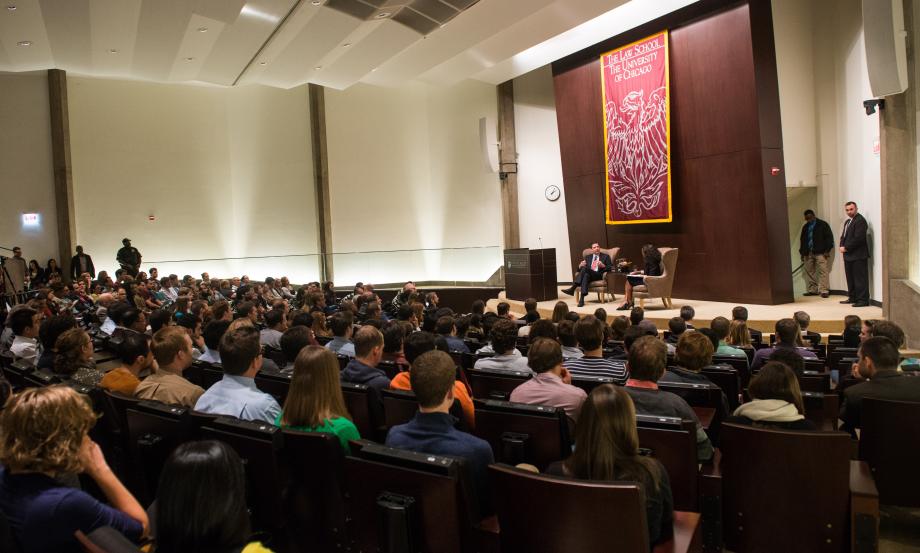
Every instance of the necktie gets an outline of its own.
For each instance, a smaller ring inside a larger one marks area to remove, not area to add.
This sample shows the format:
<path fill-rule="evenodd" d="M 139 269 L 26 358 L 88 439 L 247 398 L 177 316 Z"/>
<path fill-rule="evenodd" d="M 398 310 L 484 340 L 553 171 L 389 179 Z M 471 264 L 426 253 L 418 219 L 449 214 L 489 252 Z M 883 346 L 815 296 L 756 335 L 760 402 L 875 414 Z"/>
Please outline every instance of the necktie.
<path fill-rule="evenodd" d="M 847 222 L 846 220 L 844 228 L 843 233 L 843 237 L 846 237 L 847 232 L 849 227 L 852 220 L 853 219 L 847 219 Z"/>
<path fill-rule="evenodd" d="M 598 261 L 598 256 L 595 254 L 593 257 L 592 266 L 592 270 L 596 272 L 598 269 L 599 259 Z"/>

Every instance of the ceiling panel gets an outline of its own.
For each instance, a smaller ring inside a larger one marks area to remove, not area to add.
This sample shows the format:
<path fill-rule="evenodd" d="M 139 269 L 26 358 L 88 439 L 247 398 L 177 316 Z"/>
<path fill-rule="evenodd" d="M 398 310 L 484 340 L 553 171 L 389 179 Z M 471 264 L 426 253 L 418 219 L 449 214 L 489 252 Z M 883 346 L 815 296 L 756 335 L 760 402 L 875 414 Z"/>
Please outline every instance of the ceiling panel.
<path fill-rule="evenodd" d="M 139 78 L 158 81 L 167 81 L 192 14 L 192 4 L 181 0 L 143 0 L 137 34 L 135 50 L 132 66 L 132 74 Z"/>
<path fill-rule="evenodd" d="M 173 81 L 188 81 L 197 80 L 200 72 L 225 26 L 224 22 L 193 13 L 190 18 L 172 66 L 168 80 Z"/>
<path fill-rule="evenodd" d="M 297 0 L 262 0 L 258 2 L 250 2 L 250 6 L 256 4 L 262 13 L 270 14 L 278 19 L 274 23 L 263 18 L 241 17 L 232 25 L 226 26 L 220 34 L 208 58 L 198 75 L 198 80 L 228 86 L 234 83 L 255 55 L 276 29 L 278 25 L 298 3 Z"/>
<path fill-rule="evenodd" d="M 40 6 L 37 0 L 15 3 L 16 10 L 0 8 L 0 42 L 5 52 L 7 60 L 4 66 L 0 66 L 0 71 L 28 71 L 46 69 L 52 58 L 52 52 L 46 32 Z M 29 41 L 31 46 L 18 46 L 21 41 Z"/>
<path fill-rule="evenodd" d="M 288 88 L 307 82 L 322 60 L 342 46 L 348 36 L 363 24 L 361 20 L 331 9 L 321 8 L 308 12 L 308 21 L 298 29 L 294 37 L 284 36 L 288 29 L 284 29 L 276 36 L 284 47 L 278 50 L 274 48 L 274 39 L 259 58 L 259 62 L 266 62 L 265 66 L 255 64 L 249 69 L 261 68 L 251 75 L 247 74 L 240 82 L 254 82 Z"/>
<path fill-rule="evenodd" d="M 584 0 L 577 3 L 557 1 L 522 18 L 502 31 L 464 50 L 457 55 L 439 64 L 423 74 L 419 78 L 427 82 L 448 85 L 461 81 L 485 70 L 515 55 L 547 40 L 587 20 L 594 18 L 627 1 L 628 0 Z"/>
<path fill-rule="evenodd" d="M 131 77 L 131 68 L 141 7 L 141 0 L 95 0 L 90 3 L 90 16 L 91 48 L 90 59 L 93 75 Z"/>
<path fill-rule="evenodd" d="M 43 18 L 55 65 L 59 67 L 66 67 L 75 72 L 88 72 L 92 71 L 90 12 L 89 8 L 90 0 L 41 0 L 40 4 Z"/>
<path fill-rule="evenodd" d="M 325 61 L 321 62 L 323 69 L 315 73 L 310 82 L 338 89 L 345 89 L 357 82 L 391 57 L 422 38 L 419 34 L 400 24 L 389 20 L 384 20 L 379 22 L 373 31 L 360 40 L 355 40 L 350 47 L 343 49 L 341 55 L 332 63 Z"/>
<path fill-rule="evenodd" d="M 478 43 L 502 32 L 521 18 L 523 14 L 527 14 L 551 4 L 552 0 L 488 0 L 478 2 L 432 34 L 423 42 L 416 43 L 390 60 L 372 75 L 363 81 L 388 86 L 395 86 L 414 79 L 444 61 L 452 58 Z"/>
<path fill-rule="evenodd" d="M 5 0 L 0 5 L 0 72 L 19 72 L 58 68 L 79 74 L 167 82 L 201 82 L 224 86 L 254 83 L 287 88 L 310 82 L 343 89 L 357 82 L 396 87 L 415 80 L 447 85 L 469 77 L 497 84 L 697 0 L 405 0 Z M 31 46 L 17 46 L 20 41 L 31 41 Z"/>

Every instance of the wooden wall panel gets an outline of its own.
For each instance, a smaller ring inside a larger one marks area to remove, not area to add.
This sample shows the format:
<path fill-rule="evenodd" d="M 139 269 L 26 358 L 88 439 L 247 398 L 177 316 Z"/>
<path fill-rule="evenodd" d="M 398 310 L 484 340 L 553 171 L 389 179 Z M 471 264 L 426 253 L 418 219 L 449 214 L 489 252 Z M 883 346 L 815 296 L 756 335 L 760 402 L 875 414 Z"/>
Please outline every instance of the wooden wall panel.
<path fill-rule="evenodd" d="M 771 167 L 783 168 L 779 104 L 769 0 L 733 2 L 703 1 L 557 62 L 553 65 L 557 113 L 573 269 L 577 265 L 582 249 L 596 239 L 622 248 L 622 255 L 638 263 L 642 243 L 680 248 L 674 295 L 684 298 L 771 304 L 793 301 L 784 177 L 771 174 Z M 670 41 L 673 223 L 606 226 L 604 212 L 604 158 L 599 54 L 663 29 L 671 30 Z"/>

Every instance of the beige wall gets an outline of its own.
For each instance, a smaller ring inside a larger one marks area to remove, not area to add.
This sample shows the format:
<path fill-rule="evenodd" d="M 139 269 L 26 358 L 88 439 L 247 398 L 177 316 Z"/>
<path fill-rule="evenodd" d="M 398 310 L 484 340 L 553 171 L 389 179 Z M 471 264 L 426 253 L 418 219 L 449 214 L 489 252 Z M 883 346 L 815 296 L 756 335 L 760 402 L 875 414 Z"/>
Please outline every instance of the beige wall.
<path fill-rule="evenodd" d="M 43 267 L 49 258 L 58 256 L 58 247 L 53 175 L 48 92 L 46 71 L 33 74 L 0 75 L 0 181 L 0 246 L 8 247 L 21 246 L 25 260 L 36 259 Z M 24 213 L 39 213 L 40 225 L 36 227 L 23 227 L 20 216 Z M 11 252 L 0 250 L 0 255 L 11 256 Z"/>
<path fill-rule="evenodd" d="M 288 90 L 256 86 L 229 89 L 72 77 L 68 80 L 77 242 L 93 255 L 97 268 L 115 269 L 114 255 L 126 235 L 144 255 L 144 269 L 156 264 L 161 273 L 194 274 L 209 270 L 212 275 L 250 274 L 253 278 L 286 275 L 298 282 L 317 278 L 317 238 L 306 86 Z"/>
<path fill-rule="evenodd" d="M 556 248 L 557 278 L 560 282 L 571 281 L 568 228 L 558 132 L 552 74 L 550 66 L 545 66 L 513 80 L 516 140 L 518 158 L 518 207 L 520 215 L 520 232 L 521 248 Z M 544 190 L 551 185 L 558 186 L 563 193 L 555 202 L 547 201 Z"/>
<path fill-rule="evenodd" d="M 485 281 L 501 266 L 502 225 L 498 176 L 485 170 L 479 151 L 478 118 L 497 116 L 496 87 L 476 81 L 465 81 L 447 88 L 418 84 L 387 88 L 358 84 L 344 91 L 325 90 L 334 265 L 337 285 L 346 285 L 356 281 L 397 282 L 408 280 L 454 280 Z"/>
<path fill-rule="evenodd" d="M 873 300 L 882 301 L 882 241 L 880 157 L 873 153 L 873 145 L 879 138 L 879 115 L 866 116 L 861 102 L 871 97 L 865 53 L 859 0 L 815 0 L 811 2 L 792 0 L 774 0 L 773 7 L 787 183 L 795 186 L 817 182 L 815 205 L 790 204 L 790 224 L 801 223 L 803 207 L 812 207 L 819 217 L 828 221 L 837 240 L 845 220 L 843 203 L 854 200 L 869 223 L 872 257 L 870 261 L 870 294 Z M 846 290 L 846 282 L 842 259 L 836 255 L 829 283 L 832 289 Z M 793 250 L 798 251 L 798 238 L 793 241 Z M 812 171 L 817 175 L 814 181 L 808 180 Z"/>

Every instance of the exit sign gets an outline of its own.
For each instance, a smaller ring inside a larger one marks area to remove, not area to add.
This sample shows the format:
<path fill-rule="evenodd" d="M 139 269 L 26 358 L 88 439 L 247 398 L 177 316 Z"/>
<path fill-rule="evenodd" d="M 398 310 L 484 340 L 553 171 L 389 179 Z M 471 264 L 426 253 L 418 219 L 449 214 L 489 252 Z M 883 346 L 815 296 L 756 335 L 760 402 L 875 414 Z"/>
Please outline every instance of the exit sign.
<path fill-rule="evenodd" d="M 23 213 L 22 216 L 22 222 L 23 226 L 38 226 L 40 223 L 40 215 L 37 213 Z"/>

